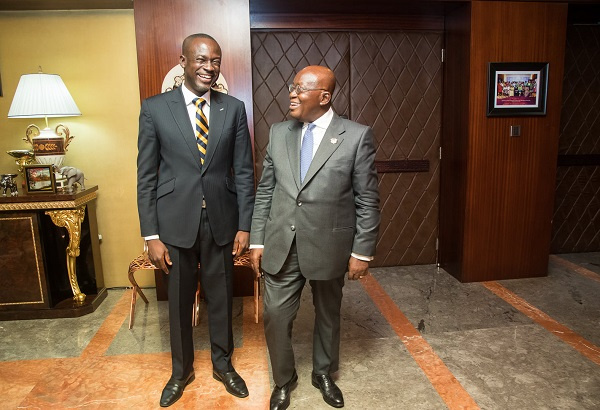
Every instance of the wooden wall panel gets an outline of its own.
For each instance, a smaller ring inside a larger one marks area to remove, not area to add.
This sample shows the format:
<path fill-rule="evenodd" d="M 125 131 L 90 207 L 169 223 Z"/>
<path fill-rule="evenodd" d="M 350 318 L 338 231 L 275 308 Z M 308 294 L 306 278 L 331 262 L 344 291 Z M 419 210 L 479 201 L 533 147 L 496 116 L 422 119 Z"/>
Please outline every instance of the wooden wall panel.
<path fill-rule="evenodd" d="M 467 149 L 469 132 L 468 115 L 470 74 L 466 64 L 470 59 L 470 5 L 466 5 L 446 16 L 445 47 L 447 57 L 444 66 L 443 115 L 441 147 L 442 151 L 440 192 L 439 251 L 440 265 L 448 272 L 458 277 L 462 268 L 462 258 L 465 211 Z"/>
<path fill-rule="evenodd" d="M 254 13 L 251 17 L 251 29 L 274 29 L 297 30 L 319 29 L 360 30 L 358 29 L 370 30 L 392 28 L 396 30 L 443 30 L 443 16 L 427 15 L 412 15 L 414 16 L 391 14 L 345 14 L 341 13 L 331 14 L 309 14 L 305 13 L 299 14 L 273 13 Z"/>
<path fill-rule="evenodd" d="M 569 24 L 567 31 L 564 84 L 563 82 L 563 103 L 561 115 L 561 134 L 559 140 L 559 155 L 551 251 L 553 253 L 592 252 L 600 252 L 600 69 L 600 26 L 596 25 Z M 600 4 L 596 13 L 586 9 L 585 22 L 589 18 L 600 18 Z M 569 7 L 569 19 L 573 19 L 572 7 Z"/>
<path fill-rule="evenodd" d="M 471 29 L 469 131 L 465 233 L 461 281 L 475 281 L 541 276 L 547 275 L 554 196 L 559 133 L 567 10 L 567 4 L 555 3 L 491 2 L 472 2 Z M 529 62 L 549 62 L 549 80 L 547 104 L 547 115 L 540 117 L 486 117 L 487 85 L 487 63 L 492 62 Z M 521 125 L 522 137 L 509 137 L 510 125 Z"/>
<path fill-rule="evenodd" d="M 255 128 L 255 154 L 257 175 L 261 174 L 263 161 L 267 146 L 269 128 L 272 123 L 285 120 L 289 109 L 289 95 L 286 84 L 291 83 L 297 71 L 309 64 L 321 64 L 330 67 L 335 73 L 337 82 L 333 100 L 334 111 L 355 121 L 373 127 L 377 152 L 382 219 L 377 249 L 373 266 L 391 266 L 435 263 L 436 259 L 436 244 L 438 219 L 439 169 L 438 151 L 440 142 L 442 77 L 441 50 L 443 37 L 441 32 L 366 31 L 352 32 L 324 30 L 317 31 L 252 31 Z M 409 160 L 412 165 L 421 164 L 421 169 L 397 169 Z"/>
<path fill-rule="evenodd" d="M 441 52 L 444 35 L 440 32 L 363 32 L 353 33 L 350 38 L 350 119 L 373 127 L 377 160 L 382 162 L 408 159 L 427 162 L 429 166 L 427 172 L 382 172 L 379 167 L 379 184 L 381 219 L 377 249 L 373 266 L 391 266 L 436 263 L 436 240 L 438 236 L 439 156 L 441 129 L 441 108 L 442 74 Z"/>
<path fill-rule="evenodd" d="M 38 217 L 35 212 L 3 212 L 0 218 L 0 242 L 3 250 L 0 256 L 0 310 L 29 309 L 50 308 L 50 302 L 46 280 L 46 274 L 39 234 Z"/>
<path fill-rule="evenodd" d="M 178 63 L 183 39 L 191 34 L 202 32 L 213 36 L 221 46 L 223 58 L 221 71 L 227 82 L 230 94 L 245 102 L 251 134 L 253 133 L 251 60 L 250 31 L 249 0 L 179 0 L 174 2 L 167 0 L 145 0 L 134 2 L 134 12 L 138 59 L 138 67 L 141 99 L 160 93 L 160 88 L 164 77 L 170 69 Z"/>

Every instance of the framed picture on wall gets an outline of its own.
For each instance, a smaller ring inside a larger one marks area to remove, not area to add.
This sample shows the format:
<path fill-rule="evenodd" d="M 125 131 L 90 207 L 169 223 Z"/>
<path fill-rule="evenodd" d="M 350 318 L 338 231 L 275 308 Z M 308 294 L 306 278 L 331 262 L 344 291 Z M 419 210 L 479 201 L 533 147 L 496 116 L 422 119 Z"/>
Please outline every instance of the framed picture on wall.
<path fill-rule="evenodd" d="M 56 193 L 56 186 L 53 165 L 33 164 L 33 165 L 24 165 L 26 188 L 27 193 Z"/>
<path fill-rule="evenodd" d="M 489 63 L 487 116 L 533 116 L 546 114 L 546 101 L 548 78 L 548 62 L 532 63 L 517 62 L 519 63 Z"/>

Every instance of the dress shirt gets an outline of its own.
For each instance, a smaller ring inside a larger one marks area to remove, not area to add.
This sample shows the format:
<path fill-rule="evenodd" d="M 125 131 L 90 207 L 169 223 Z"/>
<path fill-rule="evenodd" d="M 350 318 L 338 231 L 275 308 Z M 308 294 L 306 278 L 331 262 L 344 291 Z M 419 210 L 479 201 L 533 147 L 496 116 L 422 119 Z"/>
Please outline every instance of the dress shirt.
<path fill-rule="evenodd" d="M 312 131 L 313 135 L 313 150 L 312 157 L 313 159 L 321 142 L 325 133 L 333 118 L 333 112 L 332 108 L 328 108 L 330 109 L 324 114 L 316 120 L 311 123 L 315 125 Z M 310 123 L 304 123 L 302 129 L 302 143 L 307 129 Z"/>
<path fill-rule="evenodd" d="M 196 107 L 193 100 L 199 97 L 187 88 L 184 83 L 181 87 L 188 114 L 193 131 L 196 129 Z M 210 121 L 210 90 L 200 97 L 206 99 L 206 104 L 204 104 L 202 110 L 206 117 L 207 121 Z M 154 239 L 159 239 L 159 234 L 145 236 L 144 238 L 146 241 Z"/>
<path fill-rule="evenodd" d="M 187 88 L 184 83 L 182 86 L 182 90 L 184 99 L 188 113 L 192 129 L 196 130 L 196 107 L 193 100 L 199 97 Z M 200 97 L 207 101 L 202 110 L 205 115 L 208 122 L 210 122 L 210 90 Z"/>
<path fill-rule="evenodd" d="M 311 123 L 315 125 L 312 131 L 313 133 L 313 153 L 312 157 L 314 157 L 326 131 L 330 124 L 333 118 L 334 113 L 331 106 L 328 111 L 316 120 Z M 351 253 L 351 255 L 357 259 L 365 261 L 369 261 L 373 260 L 373 256 L 367 256 Z M 303 123 L 302 132 L 302 141 L 307 128 L 310 123 Z M 252 244 L 248 247 L 251 249 L 264 248 L 264 245 Z"/>

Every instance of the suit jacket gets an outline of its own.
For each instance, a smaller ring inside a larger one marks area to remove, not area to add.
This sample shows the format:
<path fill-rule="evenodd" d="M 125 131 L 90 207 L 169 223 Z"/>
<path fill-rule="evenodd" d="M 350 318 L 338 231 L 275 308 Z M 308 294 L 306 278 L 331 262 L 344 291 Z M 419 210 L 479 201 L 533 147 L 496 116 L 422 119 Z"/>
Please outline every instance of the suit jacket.
<path fill-rule="evenodd" d="M 211 90 L 211 101 L 208 142 L 205 163 L 201 165 L 199 152 L 181 89 L 178 89 L 151 97 L 143 101 L 139 120 L 137 188 L 138 208 L 142 236 L 159 234 L 162 241 L 178 247 L 190 248 L 196 240 L 199 228 L 202 202 L 204 197 L 212 233 L 217 244 L 221 246 L 233 241 L 238 230 L 249 231 L 251 222 L 254 197 L 254 181 L 252 151 L 244 104 L 236 98 Z"/>
<path fill-rule="evenodd" d="M 380 218 L 377 176 L 374 164 L 375 151 L 372 128 L 334 116 L 315 154 L 303 183 L 300 182 L 300 147 L 302 123 L 295 120 L 274 124 L 271 128 L 268 147 L 263 167 L 263 174 L 257 190 L 250 240 L 251 244 L 264 244 L 262 268 L 270 274 L 277 274 L 283 265 L 295 237 L 300 267 L 303 275 L 309 279 L 329 280 L 344 275 L 352 252 L 367 256 L 374 256 Z"/>

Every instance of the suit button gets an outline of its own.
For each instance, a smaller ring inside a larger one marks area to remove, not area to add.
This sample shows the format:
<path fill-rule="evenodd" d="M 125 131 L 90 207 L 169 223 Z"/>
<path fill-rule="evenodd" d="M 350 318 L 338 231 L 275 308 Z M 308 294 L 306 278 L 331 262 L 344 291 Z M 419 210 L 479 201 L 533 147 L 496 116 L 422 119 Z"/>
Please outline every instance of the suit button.
<path fill-rule="evenodd" d="M 297 204 L 297 206 L 300 206 L 298 207 L 302 206 L 302 202 L 300 201 L 298 201 Z"/>
<path fill-rule="evenodd" d="M 291 225 L 290 227 L 291 231 L 295 231 L 295 229 L 296 229 L 294 225 Z"/>

